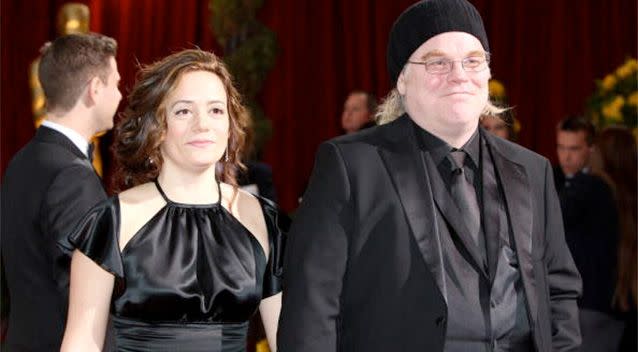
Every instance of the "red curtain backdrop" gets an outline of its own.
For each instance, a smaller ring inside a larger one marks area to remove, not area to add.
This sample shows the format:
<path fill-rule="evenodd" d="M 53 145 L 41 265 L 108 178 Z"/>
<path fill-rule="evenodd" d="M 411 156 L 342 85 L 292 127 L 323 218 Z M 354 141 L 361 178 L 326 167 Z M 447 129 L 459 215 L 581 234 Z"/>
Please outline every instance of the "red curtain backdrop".
<path fill-rule="evenodd" d="M 385 67 L 385 49 L 389 30 L 395 18 L 414 1 L 350 0 L 344 1 L 265 0 L 259 18 L 277 34 L 279 49 L 276 65 L 268 77 L 260 100 L 273 124 L 274 134 L 265 151 L 265 161 L 273 166 L 275 183 L 284 209 L 293 210 L 310 174 L 317 144 L 341 133 L 339 119 L 343 102 L 350 89 L 365 89 L 381 97 L 391 89 Z M 484 18 L 492 52 L 492 75 L 505 84 L 510 102 L 522 124 L 520 143 L 555 161 L 554 129 L 557 121 L 568 114 L 582 113 L 586 98 L 594 91 L 594 80 L 612 71 L 628 57 L 637 55 L 636 0 L 575 0 L 553 1 L 471 0 Z M 124 95 L 131 88 L 138 63 L 148 63 L 176 50 L 197 46 L 220 53 L 209 25 L 208 0 L 85 0 L 91 11 L 91 30 L 114 37 L 119 43 L 118 61 Z M 2 0 L 1 5 L 1 169 L 2 173 L 10 159 L 33 135 L 28 68 L 43 43 L 55 37 L 55 15 L 65 0 Z"/>

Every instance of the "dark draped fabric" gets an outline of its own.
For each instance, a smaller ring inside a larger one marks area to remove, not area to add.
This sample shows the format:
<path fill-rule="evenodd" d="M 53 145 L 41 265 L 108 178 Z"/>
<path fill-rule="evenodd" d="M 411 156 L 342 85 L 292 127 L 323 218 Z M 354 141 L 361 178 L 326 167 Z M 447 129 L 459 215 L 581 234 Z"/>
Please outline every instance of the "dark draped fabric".
<path fill-rule="evenodd" d="M 264 153 L 265 161 L 272 165 L 275 183 L 283 209 L 293 210 L 310 174 L 316 148 L 320 142 L 341 133 L 339 119 L 343 102 L 350 90 L 360 88 L 384 97 L 390 88 L 385 67 L 385 50 L 389 28 L 396 17 L 412 0 L 380 1 L 357 0 L 329 1 L 265 0 L 258 17 L 277 34 L 279 49 L 276 65 L 267 78 L 260 100 L 273 124 L 273 136 Z M 493 54 L 492 75 L 505 84 L 510 100 L 522 125 L 520 143 L 555 160 L 554 130 L 557 121 L 566 115 L 582 112 L 586 99 L 594 90 L 594 79 L 601 78 L 624 62 L 627 56 L 636 56 L 637 45 L 636 4 L 634 0 L 584 0 L 552 1 L 471 0 L 484 18 Z M 208 0 L 161 1 L 152 0 L 83 0 L 91 9 L 91 30 L 112 36 L 119 41 L 118 61 L 124 94 L 130 90 L 138 62 L 148 63 L 176 50 L 196 46 L 220 52 L 209 25 Z M 55 14 L 65 0 L 1 0 L 1 169 L 2 173 L 12 155 L 33 136 L 30 92 L 27 79 L 29 63 L 38 56 L 38 49 L 46 41 L 55 38 Z"/>

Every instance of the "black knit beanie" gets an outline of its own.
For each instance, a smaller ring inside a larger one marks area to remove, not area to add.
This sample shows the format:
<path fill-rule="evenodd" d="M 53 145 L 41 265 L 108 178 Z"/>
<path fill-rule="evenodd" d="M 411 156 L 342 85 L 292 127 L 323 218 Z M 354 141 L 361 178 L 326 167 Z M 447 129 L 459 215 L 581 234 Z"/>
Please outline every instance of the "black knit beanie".
<path fill-rule="evenodd" d="M 387 49 L 387 66 L 393 86 L 395 84 L 403 67 L 414 51 L 430 38 L 442 33 L 455 31 L 466 32 L 476 37 L 481 43 L 485 51 L 489 51 L 489 45 L 481 17 L 475 7 L 466 0 L 423 0 L 414 4 L 404 11 L 394 23 L 390 33 Z"/>

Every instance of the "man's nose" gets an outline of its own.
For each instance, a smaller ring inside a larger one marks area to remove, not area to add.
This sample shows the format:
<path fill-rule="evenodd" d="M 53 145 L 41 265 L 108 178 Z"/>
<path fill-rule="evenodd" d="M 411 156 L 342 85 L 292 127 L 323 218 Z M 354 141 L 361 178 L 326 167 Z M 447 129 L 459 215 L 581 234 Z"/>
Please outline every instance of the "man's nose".
<path fill-rule="evenodd" d="M 467 73 L 463 67 L 462 68 L 462 63 L 459 61 L 454 61 L 450 63 L 452 64 L 451 70 L 448 74 L 448 78 L 453 81 L 466 81 L 468 78 Z"/>

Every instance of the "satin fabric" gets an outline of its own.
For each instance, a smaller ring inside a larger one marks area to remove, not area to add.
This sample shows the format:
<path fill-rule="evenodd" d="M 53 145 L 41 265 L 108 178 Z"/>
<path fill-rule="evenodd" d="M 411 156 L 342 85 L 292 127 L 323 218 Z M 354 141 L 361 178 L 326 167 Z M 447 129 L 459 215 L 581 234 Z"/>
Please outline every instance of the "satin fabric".
<path fill-rule="evenodd" d="M 120 253 L 118 244 L 120 211 L 118 197 L 110 198 L 92 209 L 71 236 L 71 242 L 82 252 L 116 277 L 111 309 L 115 328 L 118 351 L 139 350 L 143 345 L 148 350 L 211 351 L 241 351 L 245 349 L 246 325 L 262 299 L 281 291 L 281 257 L 283 249 L 283 229 L 288 227 L 287 217 L 279 212 L 274 204 L 264 199 L 260 199 L 269 234 L 270 256 L 266 257 L 262 247 L 255 237 L 219 203 L 204 205 L 194 205 L 171 202 L 157 186 L 167 202 L 129 241 Z"/>
<path fill-rule="evenodd" d="M 246 335 L 248 327 L 248 322 L 231 324 L 171 323 L 148 323 L 136 320 L 113 317 L 113 325 L 117 333 L 116 345 L 119 352 L 127 352 L 188 351 L 210 351 L 241 352 L 246 350 Z"/>

